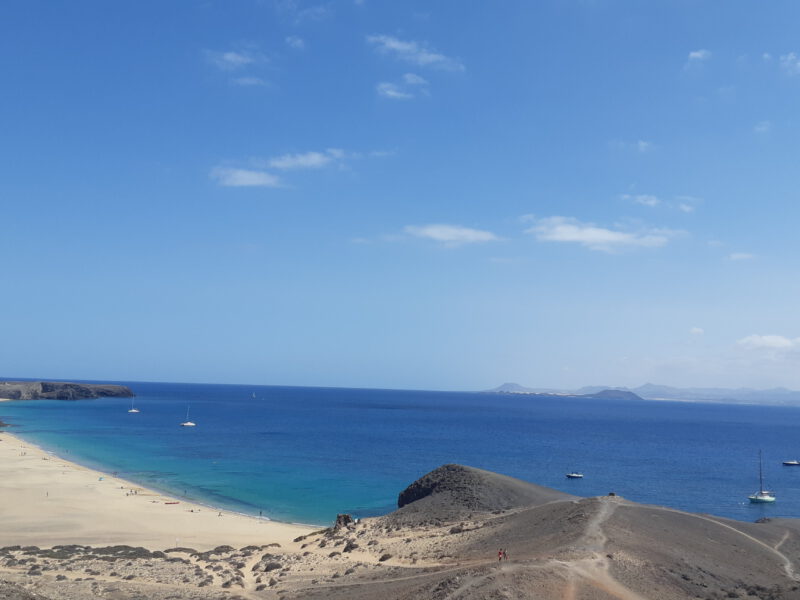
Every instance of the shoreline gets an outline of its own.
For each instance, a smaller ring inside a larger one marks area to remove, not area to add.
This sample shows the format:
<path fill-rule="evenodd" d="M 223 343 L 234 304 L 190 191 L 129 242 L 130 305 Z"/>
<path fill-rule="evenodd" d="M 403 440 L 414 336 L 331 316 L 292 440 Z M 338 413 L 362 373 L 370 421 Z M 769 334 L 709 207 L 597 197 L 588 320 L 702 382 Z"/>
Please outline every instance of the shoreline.
<path fill-rule="evenodd" d="M 0 533 L 0 546 L 31 545 L 46 547 L 63 544 L 143 546 L 154 551 L 177 546 L 186 546 L 203 551 L 225 544 L 238 547 L 276 543 L 290 545 L 293 539 L 321 528 L 312 526 L 274 521 L 188 501 L 73 462 L 11 433 L 4 427 L 0 432 L 0 512 L 5 524 Z"/>

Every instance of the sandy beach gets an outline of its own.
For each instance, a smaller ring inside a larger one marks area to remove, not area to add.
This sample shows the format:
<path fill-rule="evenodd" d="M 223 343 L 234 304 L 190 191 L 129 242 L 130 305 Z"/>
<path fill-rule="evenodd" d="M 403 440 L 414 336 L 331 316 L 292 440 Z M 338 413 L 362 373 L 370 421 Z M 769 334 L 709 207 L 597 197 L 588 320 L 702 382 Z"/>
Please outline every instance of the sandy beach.
<path fill-rule="evenodd" d="M 288 524 L 221 511 L 168 496 L 62 459 L 5 431 L 0 431 L 0 516 L 4 524 L 0 532 L 0 546 L 19 544 L 46 547 L 61 544 L 109 545 L 124 544 L 160 549 L 185 545 L 203 551 L 226 543 L 238 547 L 273 543 L 288 544 L 293 539 L 319 528 L 301 525 Z"/>

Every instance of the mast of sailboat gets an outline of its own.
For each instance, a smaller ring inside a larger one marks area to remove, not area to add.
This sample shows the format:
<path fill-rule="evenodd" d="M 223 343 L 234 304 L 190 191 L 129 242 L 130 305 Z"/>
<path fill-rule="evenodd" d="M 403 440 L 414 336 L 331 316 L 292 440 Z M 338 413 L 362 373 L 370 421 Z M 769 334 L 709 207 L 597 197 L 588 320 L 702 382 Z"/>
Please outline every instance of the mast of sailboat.
<path fill-rule="evenodd" d="M 759 476 L 760 486 L 759 488 L 761 493 L 765 492 L 764 491 L 763 481 L 762 452 L 760 448 L 759 453 Z"/>

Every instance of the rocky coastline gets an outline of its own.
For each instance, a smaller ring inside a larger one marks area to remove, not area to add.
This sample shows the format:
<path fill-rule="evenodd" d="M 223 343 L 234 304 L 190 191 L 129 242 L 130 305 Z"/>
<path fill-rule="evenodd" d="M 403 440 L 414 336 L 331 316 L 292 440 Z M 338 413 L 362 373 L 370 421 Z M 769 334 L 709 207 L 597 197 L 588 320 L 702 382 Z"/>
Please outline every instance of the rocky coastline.
<path fill-rule="evenodd" d="M 128 386 L 109 384 L 93 384 L 66 382 L 36 381 L 0 381 L 0 398 L 10 400 L 31 400 L 46 399 L 69 400 L 91 399 L 103 397 L 131 397 L 135 395 Z"/>

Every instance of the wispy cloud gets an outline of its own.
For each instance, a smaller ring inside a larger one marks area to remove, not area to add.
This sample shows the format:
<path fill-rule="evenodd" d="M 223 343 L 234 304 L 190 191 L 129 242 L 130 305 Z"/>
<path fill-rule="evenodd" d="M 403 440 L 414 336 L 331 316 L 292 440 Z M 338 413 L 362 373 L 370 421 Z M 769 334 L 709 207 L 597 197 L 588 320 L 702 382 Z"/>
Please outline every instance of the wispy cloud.
<path fill-rule="evenodd" d="M 775 350 L 789 350 L 800 346 L 800 338 L 791 339 L 780 335 L 766 335 L 752 334 L 737 341 L 738 345 L 747 349 L 754 350 L 762 349 Z"/>
<path fill-rule="evenodd" d="M 335 160 L 338 160 L 344 157 L 343 151 L 336 149 L 329 149 L 323 152 L 312 151 L 303 153 L 291 154 L 286 154 L 269 159 L 266 164 L 270 167 L 281 170 L 310 169 L 316 169 L 324 167 L 328 165 Z"/>
<path fill-rule="evenodd" d="M 739 252 L 735 252 L 728 255 L 728 259 L 732 261 L 743 261 L 755 259 L 755 255 L 751 253 Z"/>
<path fill-rule="evenodd" d="M 686 70 L 694 68 L 708 61 L 712 55 L 710 51 L 705 49 L 699 49 L 688 53 L 687 59 L 684 65 L 684 69 Z"/>
<path fill-rule="evenodd" d="M 688 57 L 688 61 L 703 61 L 707 60 L 711 58 L 711 52 L 705 49 L 700 49 L 693 51 L 689 52 Z"/>
<path fill-rule="evenodd" d="M 428 81 L 422 77 L 416 74 L 412 73 L 407 73 L 403 75 L 403 80 L 407 85 L 414 86 L 423 86 L 428 84 Z"/>
<path fill-rule="evenodd" d="M 607 252 L 613 252 L 629 248 L 644 247 L 660 247 L 666 245 L 670 240 L 682 232 L 665 229 L 642 229 L 635 231 L 630 231 L 619 228 L 614 229 L 598 226 L 592 223 L 585 223 L 570 217 L 554 216 L 539 219 L 529 218 L 535 224 L 525 232 L 535 236 L 539 242 L 549 242 L 576 243 L 591 250 Z"/>
<path fill-rule="evenodd" d="M 404 228 L 405 233 L 413 236 L 438 242 L 450 246 L 455 246 L 474 243 L 483 243 L 500 239 L 492 232 L 465 227 L 459 225 L 443 224 L 427 224 L 429 225 L 413 226 L 411 225 Z"/>
<path fill-rule="evenodd" d="M 211 175 L 220 185 L 234 187 L 287 187 L 284 182 L 274 171 L 291 172 L 289 171 L 317 170 L 325 168 L 337 168 L 343 170 L 349 168 L 349 164 L 354 161 L 391 156 L 392 152 L 382 151 L 360 152 L 347 151 L 339 148 L 329 148 L 322 151 L 313 151 L 294 153 L 288 153 L 267 158 L 251 158 L 245 161 L 239 161 L 241 166 L 220 165 L 211 170 Z"/>
<path fill-rule="evenodd" d="M 266 86 L 268 82 L 261 78 L 252 76 L 247 76 L 245 77 L 240 77 L 231 79 L 231 83 L 242 86 Z"/>
<path fill-rule="evenodd" d="M 301 38 L 297 36 L 292 35 L 285 37 L 285 43 L 291 48 L 301 50 L 305 48 L 305 41 Z"/>
<path fill-rule="evenodd" d="M 430 48 L 427 43 L 414 41 L 406 41 L 387 35 L 369 35 L 366 39 L 368 43 L 374 46 L 379 53 L 391 55 L 400 60 L 420 66 L 453 71 L 465 71 L 464 65 L 456 59 L 449 57 Z"/>
<path fill-rule="evenodd" d="M 376 92 L 381 96 L 392 99 L 401 100 L 406 100 L 414 98 L 417 94 L 428 95 L 428 81 L 422 77 L 414 73 L 407 73 L 403 75 L 401 83 L 386 82 L 382 82 L 376 85 Z"/>
<path fill-rule="evenodd" d="M 760 134 L 764 134 L 768 133 L 771 129 L 772 125 L 770 121 L 766 120 L 758 122 L 753 129 L 755 133 Z"/>
<path fill-rule="evenodd" d="M 689 333 L 696 336 L 703 335 L 705 330 L 699 327 L 692 327 L 689 331 Z"/>
<path fill-rule="evenodd" d="M 228 187 L 268 187 L 272 188 L 281 187 L 281 182 L 278 177 L 270 173 L 260 170 L 224 167 L 216 167 L 211 170 L 210 176 L 217 181 L 220 185 Z"/>
<path fill-rule="evenodd" d="M 305 6 L 298 0 L 274 0 L 274 5 L 278 13 L 291 19 L 295 24 L 299 24 L 309 21 L 320 21 L 329 17 L 333 14 L 333 10 L 329 4 L 321 4 Z"/>
<path fill-rule="evenodd" d="M 638 204 L 645 206 L 652 207 L 658 206 L 660 202 L 659 198 L 653 195 L 647 194 L 642 194 L 634 195 L 628 194 L 624 194 L 620 197 L 624 200 L 627 200 L 632 202 Z"/>
<path fill-rule="evenodd" d="M 613 140 L 608 143 L 609 147 L 613 149 L 620 150 L 633 151 L 644 154 L 649 152 L 655 148 L 655 144 L 649 141 L 640 139 L 640 140 L 629 141 L 623 140 Z"/>
<path fill-rule="evenodd" d="M 800 75 L 800 57 L 795 52 L 791 52 L 780 56 L 780 64 L 782 69 L 789 75 L 793 76 Z"/>
<path fill-rule="evenodd" d="M 414 98 L 413 94 L 405 91 L 397 84 L 389 82 L 381 82 L 376 85 L 376 91 L 378 95 L 387 98 L 397 100 L 406 100 Z"/>
<path fill-rule="evenodd" d="M 221 70 L 231 71 L 240 69 L 266 60 L 264 56 L 251 50 L 233 51 L 220 52 L 207 50 L 206 55 L 207 61 Z"/>
<path fill-rule="evenodd" d="M 686 195 L 680 195 L 675 197 L 675 199 L 677 202 L 676 208 L 681 211 L 685 213 L 691 213 L 695 212 L 697 205 L 702 203 L 703 199 L 698 197 Z"/>

